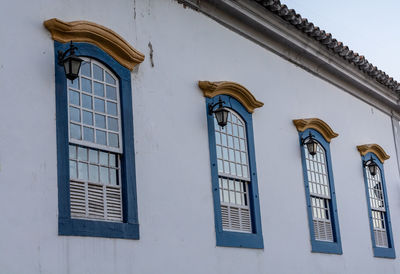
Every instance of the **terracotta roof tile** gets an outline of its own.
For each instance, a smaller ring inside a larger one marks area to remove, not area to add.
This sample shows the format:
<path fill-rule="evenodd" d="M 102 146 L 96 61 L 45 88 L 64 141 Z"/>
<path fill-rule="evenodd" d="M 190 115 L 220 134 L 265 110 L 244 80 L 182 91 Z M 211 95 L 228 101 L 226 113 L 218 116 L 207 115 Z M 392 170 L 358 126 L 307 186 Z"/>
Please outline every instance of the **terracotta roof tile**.
<path fill-rule="evenodd" d="M 392 78 L 372 64 L 363 56 L 356 53 L 351 50 L 341 42 L 333 38 L 331 34 L 326 32 L 304 18 L 293 9 L 289 9 L 285 4 L 281 4 L 280 0 L 254 0 L 264 7 L 266 9 L 276 14 L 310 37 L 318 41 L 328 49 L 326 50 L 331 50 L 339 56 L 343 58 L 375 80 L 382 85 L 391 90 L 396 94 L 400 96 L 400 84 Z"/>

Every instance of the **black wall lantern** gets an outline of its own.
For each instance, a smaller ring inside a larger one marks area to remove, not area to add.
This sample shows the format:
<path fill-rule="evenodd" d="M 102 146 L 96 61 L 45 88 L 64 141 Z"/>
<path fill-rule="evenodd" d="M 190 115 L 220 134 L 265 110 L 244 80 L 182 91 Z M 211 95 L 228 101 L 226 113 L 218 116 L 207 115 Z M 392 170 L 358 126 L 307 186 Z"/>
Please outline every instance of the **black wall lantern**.
<path fill-rule="evenodd" d="M 227 108 L 223 107 L 223 105 L 225 102 L 220 99 L 222 98 L 219 98 L 219 100 L 217 103 L 213 104 L 209 104 L 209 115 L 211 115 L 214 113 L 217 120 L 218 125 L 221 127 L 222 127 L 226 126 L 228 118 L 229 111 Z M 215 110 L 213 110 L 215 106 L 217 106 L 218 104 L 218 108 Z"/>
<path fill-rule="evenodd" d="M 72 81 L 78 77 L 81 64 L 83 60 L 75 55 L 75 50 L 79 49 L 77 47 L 73 45 L 72 41 L 71 40 L 69 49 L 68 49 L 63 53 L 62 51 L 58 51 L 58 64 L 64 67 L 66 78 Z M 70 54 L 67 56 L 68 52 Z"/>
<path fill-rule="evenodd" d="M 368 169 L 371 175 L 374 176 L 378 173 L 378 168 L 379 168 L 378 166 L 372 157 L 371 155 L 371 158 L 369 160 L 365 161 L 364 161 L 363 165 L 364 167 L 368 167 Z"/>
<path fill-rule="evenodd" d="M 314 157 L 314 154 L 315 156 L 317 152 L 317 148 L 318 144 L 316 140 L 315 140 L 313 135 L 309 131 L 309 136 L 306 136 L 308 137 L 302 139 L 302 145 L 306 145 L 309 153 L 311 155 Z"/>

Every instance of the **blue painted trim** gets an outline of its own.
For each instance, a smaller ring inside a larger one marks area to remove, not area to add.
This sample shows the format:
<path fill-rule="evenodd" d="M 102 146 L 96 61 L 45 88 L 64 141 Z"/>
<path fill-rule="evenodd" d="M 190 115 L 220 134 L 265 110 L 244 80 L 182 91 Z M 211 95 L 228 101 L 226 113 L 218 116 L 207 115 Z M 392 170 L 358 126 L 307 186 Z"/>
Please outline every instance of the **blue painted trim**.
<path fill-rule="evenodd" d="M 131 239 L 139 239 L 139 230 L 137 206 L 135 168 L 132 100 L 131 81 L 131 74 L 129 70 L 121 65 L 105 52 L 92 44 L 84 43 L 74 43 L 78 48 L 75 55 L 91 57 L 98 60 L 108 67 L 119 78 L 121 103 L 123 152 L 121 159 L 121 179 L 123 210 L 123 223 L 77 219 L 71 219 L 70 208 L 69 165 L 68 113 L 67 90 L 67 80 L 64 73 L 63 67 L 57 64 L 58 50 L 64 51 L 69 47 L 68 43 L 64 44 L 54 41 L 55 57 L 56 101 L 57 154 L 59 217 L 59 235 L 93 236 L 98 237 L 120 238 Z"/>
<path fill-rule="evenodd" d="M 252 116 L 237 100 L 232 97 L 225 95 L 221 95 L 213 98 L 206 98 L 206 108 L 208 128 L 211 170 L 215 220 L 216 238 L 217 246 L 255 248 L 264 249 L 262 232 L 257 177 L 255 155 Z M 252 233 L 248 233 L 224 231 L 223 232 L 220 205 L 220 200 L 218 178 L 218 173 L 216 149 L 215 136 L 214 119 L 214 115 L 208 115 L 208 104 L 213 104 L 217 102 L 220 97 L 227 103 L 224 106 L 232 109 L 242 117 L 246 124 L 246 130 L 248 146 L 249 164 L 250 168 L 251 182 L 249 185 L 249 190 L 251 217 L 252 225 L 253 229 Z"/>
<path fill-rule="evenodd" d="M 363 171 L 365 188 L 367 200 L 368 215 L 369 219 L 370 227 L 371 238 L 373 251 L 375 257 L 388 258 L 392 258 L 392 259 L 396 258 L 395 250 L 393 240 L 391 222 L 390 217 L 390 213 L 387 194 L 383 164 L 379 159 L 374 153 L 369 152 L 364 156 L 362 156 L 362 167 Z M 388 248 L 377 247 L 375 241 L 373 229 L 372 210 L 370 204 L 370 200 L 368 188 L 368 184 L 366 171 L 363 165 L 363 162 L 368 160 L 372 157 L 375 161 L 379 168 L 381 173 L 382 185 L 385 203 L 386 212 L 385 216 L 386 228 L 387 228 Z"/>
<path fill-rule="evenodd" d="M 330 145 L 319 132 L 313 129 L 308 129 L 303 132 L 299 132 L 299 139 L 301 151 L 302 164 L 306 198 L 308 218 L 312 251 L 313 252 L 323 253 L 338 254 L 343 254 L 342 249 L 338 216 L 336 201 L 336 194 L 334 184 L 330 149 Z M 328 242 L 316 240 L 314 236 L 314 228 L 313 224 L 312 211 L 308 179 L 304 147 L 301 145 L 302 139 L 308 136 L 311 131 L 315 138 L 325 150 L 326 159 L 329 182 L 331 198 L 330 201 L 330 210 L 333 234 L 334 242 Z"/>

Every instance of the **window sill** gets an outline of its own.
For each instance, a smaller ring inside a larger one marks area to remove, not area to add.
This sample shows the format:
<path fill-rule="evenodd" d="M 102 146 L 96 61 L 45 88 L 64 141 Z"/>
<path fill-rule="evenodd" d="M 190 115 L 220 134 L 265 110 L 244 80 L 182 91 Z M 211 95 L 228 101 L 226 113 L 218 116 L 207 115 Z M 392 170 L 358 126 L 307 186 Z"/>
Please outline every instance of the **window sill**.
<path fill-rule="evenodd" d="M 328 242 L 312 240 L 312 252 L 315 253 L 320 253 L 335 254 L 340 255 L 343 253 L 342 250 L 341 244 L 336 242 Z"/>
<path fill-rule="evenodd" d="M 101 237 L 110 238 L 133 239 L 139 239 L 139 225 L 130 223 L 122 223 L 99 221 L 88 220 L 78 219 L 59 219 L 59 235 L 68 236 L 82 236 Z"/>
<path fill-rule="evenodd" d="M 375 247 L 373 248 L 374 256 L 374 257 L 385 258 L 395 259 L 396 257 L 394 248 L 389 248 Z"/>
<path fill-rule="evenodd" d="M 216 237 L 217 235 L 217 246 L 247 248 L 262 249 L 264 248 L 262 235 L 258 234 L 250 233 L 235 232 L 227 231 L 223 231 L 221 232 L 217 232 Z"/>

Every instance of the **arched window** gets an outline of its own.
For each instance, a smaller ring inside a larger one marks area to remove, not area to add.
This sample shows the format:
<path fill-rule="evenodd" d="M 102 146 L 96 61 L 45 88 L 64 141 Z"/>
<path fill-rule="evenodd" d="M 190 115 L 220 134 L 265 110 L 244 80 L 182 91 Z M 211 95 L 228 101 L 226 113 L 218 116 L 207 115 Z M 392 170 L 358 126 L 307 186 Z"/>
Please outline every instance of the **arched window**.
<path fill-rule="evenodd" d="M 357 147 L 361 154 L 362 158 L 364 180 L 366 193 L 368 213 L 369 217 L 373 252 L 375 257 L 395 258 L 395 252 L 392 233 L 388 200 L 383 165 L 385 160 L 389 159 L 389 157 L 379 145 L 373 144 L 363 145 Z M 371 168 L 373 166 L 376 168 Z"/>
<path fill-rule="evenodd" d="M 71 217 L 104 220 L 122 221 L 122 206 L 120 176 L 120 159 L 122 152 L 121 124 L 119 86 L 116 76 L 104 65 L 91 58 L 84 58 L 78 78 L 72 82 L 68 81 L 69 152 Z"/>
<path fill-rule="evenodd" d="M 330 152 L 330 140 L 337 136 L 324 121 L 315 118 L 309 119 L 293 120 L 299 132 L 299 139 L 300 143 L 302 160 L 304 181 L 311 242 L 312 252 L 331 253 L 342 254 L 338 217 Z M 311 138 L 316 145 L 316 151 L 309 151 L 307 144 Z"/>
<path fill-rule="evenodd" d="M 256 170 L 255 155 L 252 120 L 252 115 L 239 101 L 232 97 L 227 95 L 219 95 L 206 99 L 209 137 L 212 185 L 214 204 L 216 236 L 218 246 L 222 246 L 256 248 L 263 248 L 263 242 L 261 226 L 261 220 L 258 196 L 257 175 Z M 214 115 L 209 112 L 209 106 L 215 104 L 220 99 L 224 101 L 224 105 L 229 111 L 227 124 L 223 127 L 219 126 Z"/>
<path fill-rule="evenodd" d="M 58 169 L 59 235 L 91 236 L 116 238 L 139 239 L 139 230 L 136 195 L 135 169 L 131 77 L 131 71 L 122 63 L 127 60 L 126 56 L 113 52 L 107 53 L 97 46 L 103 39 L 92 35 L 93 28 L 104 33 L 105 27 L 98 27 L 94 23 L 83 22 L 79 28 L 78 36 L 87 28 L 97 44 L 88 43 L 74 43 L 77 47 L 76 55 L 85 60 L 81 67 L 79 77 L 72 82 L 67 80 L 62 66 L 55 64 L 56 86 L 57 163 Z M 63 43 L 55 41 L 55 52 L 65 52 L 69 47 L 69 43 Z M 52 19 L 50 23 L 58 25 L 58 20 Z M 117 50 L 118 46 L 114 44 L 113 50 Z M 71 24 L 72 31 L 76 25 Z"/>

